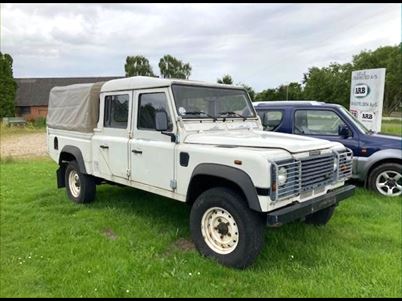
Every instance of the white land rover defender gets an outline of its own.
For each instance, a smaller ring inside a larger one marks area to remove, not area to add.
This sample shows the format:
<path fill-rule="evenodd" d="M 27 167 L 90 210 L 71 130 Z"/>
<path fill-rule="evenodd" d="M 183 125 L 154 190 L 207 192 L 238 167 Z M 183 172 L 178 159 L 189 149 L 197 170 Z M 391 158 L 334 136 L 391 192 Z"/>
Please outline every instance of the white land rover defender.
<path fill-rule="evenodd" d="M 245 268 L 253 262 L 262 248 L 265 226 L 278 226 L 294 220 L 303 220 L 308 224 L 325 225 L 331 217 L 338 202 L 350 196 L 354 190 L 354 185 L 345 185 L 345 180 L 351 176 L 352 152 L 339 143 L 288 134 L 265 132 L 245 90 L 238 87 L 185 80 L 163 79 L 148 77 L 132 77 L 99 83 L 74 85 L 53 88 L 50 93 L 47 129 L 48 153 L 59 165 L 57 172 L 57 187 L 66 187 L 69 198 L 77 204 L 94 201 L 97 184 L 114 182 L 165 196 L 191 205 L 190 226 L 193 241 L 201 254 L 215 259 L 225 265 L 238 268 Z"/>

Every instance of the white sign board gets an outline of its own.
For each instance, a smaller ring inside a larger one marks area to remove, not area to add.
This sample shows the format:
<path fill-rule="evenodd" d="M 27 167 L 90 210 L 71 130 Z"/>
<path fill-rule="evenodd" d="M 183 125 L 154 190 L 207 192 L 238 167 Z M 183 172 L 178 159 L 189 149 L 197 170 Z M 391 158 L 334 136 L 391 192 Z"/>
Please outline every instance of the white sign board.
<path fill-rule="evenodd" d="M 376 132 L 381 131 L 381 127 L 383 104 L 383 100 L 386 68 L 380 68 L 378 69 L 370 69 L 354 71 L 352 73 L 351 87 L 350 104 L 350 112 L 368 128 Z"/>

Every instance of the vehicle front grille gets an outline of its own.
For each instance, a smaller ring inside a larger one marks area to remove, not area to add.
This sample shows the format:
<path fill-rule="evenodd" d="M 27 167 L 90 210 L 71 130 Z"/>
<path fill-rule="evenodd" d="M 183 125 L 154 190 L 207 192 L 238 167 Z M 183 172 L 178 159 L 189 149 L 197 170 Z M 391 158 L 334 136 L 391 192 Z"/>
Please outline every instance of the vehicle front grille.
<path fill-rule="evenodd" d="M 271 175 L 272 179 L 270 196 L 273 201 L 281 200 L 296 196 L 300 194 L 304 195 L 308 192 L 315 191 L 324 190 L 326 185 L 339 181 L 344 181 L 352 175 L 352 152 L 348 148 L 345 152 L 335 152 L 305 158 L 300 160 L 290 160 L 278 162 L 271 162 Z M 287 172 L 287 178 L 285 184 L 280 186 L 278 182 L 279 168 L 285 168 Z"/>
<path fill-rule="evenodd" d="M 326 185 L 334 180 L 335 175 L 334 164 L 336 159 L 334 153 L 324 155 L 306 158 L 301 160 L 301 176 L 302 180 L 301 191 L 307 191 L 322 186 Z"/>

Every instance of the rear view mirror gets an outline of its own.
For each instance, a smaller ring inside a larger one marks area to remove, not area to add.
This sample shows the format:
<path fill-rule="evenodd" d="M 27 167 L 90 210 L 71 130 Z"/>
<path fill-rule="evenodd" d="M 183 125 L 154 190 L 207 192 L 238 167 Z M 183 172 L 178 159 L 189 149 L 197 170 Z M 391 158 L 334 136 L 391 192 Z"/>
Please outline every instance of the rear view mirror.
<path fill-rule="evenodd" d="M 352 136 L 352 132 L 351 131 L 348 127 L 347 125 L 343 124 L 341 125 L 339 125 L 338 130 L 338 135 L 343 137 L 346 138 L 350 137 Z"/>
<path fill-rule="evenodd" d="M 165 111 L 156 111 L 155 114 L 155 129 L 158 131 L 166 131 L 168 128 L 168 119 L 167 112 Z"/>

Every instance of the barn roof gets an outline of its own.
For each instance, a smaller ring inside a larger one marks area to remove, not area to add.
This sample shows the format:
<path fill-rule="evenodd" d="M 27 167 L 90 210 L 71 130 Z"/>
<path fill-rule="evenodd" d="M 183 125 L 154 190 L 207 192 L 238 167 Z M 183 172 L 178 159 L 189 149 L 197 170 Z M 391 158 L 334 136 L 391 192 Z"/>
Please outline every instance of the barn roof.
<path fill-rule="evenodd" d="M 92 83 L 104 81 L 108 81 L 114 79 L 123 78 L 123 76 L 110 76 L 108 77 L 66 77 L 44 78 L 16 78 L 17 86 L 15 105 L 17 106 L 47 106 L 49 99 L 49 93 L 52 88 L 56 86 L 63 86 L 75 84 L 86 83 Z"/>

